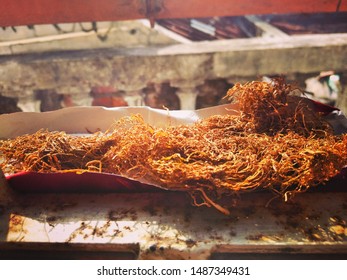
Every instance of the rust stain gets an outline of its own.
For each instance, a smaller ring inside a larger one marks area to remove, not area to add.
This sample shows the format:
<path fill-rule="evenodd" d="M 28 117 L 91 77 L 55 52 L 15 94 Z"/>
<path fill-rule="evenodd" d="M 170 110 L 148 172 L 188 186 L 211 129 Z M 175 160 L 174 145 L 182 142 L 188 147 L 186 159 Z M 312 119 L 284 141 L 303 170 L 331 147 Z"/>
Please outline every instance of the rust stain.
<path fill-rule="evenodd" d="M 246 237 L 247 240 L 254 241 L 272 242 L 280 241 L 284 238 L 283 237 L 275 235 L 268 235 L 260 234 L 256 234 L 254 235 L 250 235 Z"/>
<path fill-rule="evenodd" d="M 23 225 L 26 217 L 16 214 L 12 213 L 11 215 L 10 213 L 9 224 L 9 232 L 18 233 L 25 233 L 27 232 L 23 229 Z"/>
<path fill-rule="evenodd" d="M 9 225 L 10 230 L 15 232 L 17 231 L 21 231 L 23 223 L 24 223 L 24 217 L 15 214 L 11 214 L 10 216 Z"/>
<path fill-rule="evenodd" d="M 336 225 L 334 226 L 330 226 L 329 230 L 334 233 L 338 235 L 344 235 L 345 233 L 345 227 L 344 227 L 340 225 Z"/>
<path fill-rule="evenodd" d="M 113 221 L 117 221 L 127 219 L 125 218 L 132 220 L 132 221 L 136 221 L 138 218 L 137 211 L 133 208 L 129 208 L 131 209 L 122 209 L 115 211 L 117 210 L 110 210 L 107 214 L 107 216 L 108 220 Z"/>
<path fill-rule="evenodd" d="M 329 231 L 336 235 L 340 237 L 347 236 L 347 222 L 339 216 L 332 216 L 334 217 L 330 217 L 329 220 L 330 225 L 329 227 Z"/>

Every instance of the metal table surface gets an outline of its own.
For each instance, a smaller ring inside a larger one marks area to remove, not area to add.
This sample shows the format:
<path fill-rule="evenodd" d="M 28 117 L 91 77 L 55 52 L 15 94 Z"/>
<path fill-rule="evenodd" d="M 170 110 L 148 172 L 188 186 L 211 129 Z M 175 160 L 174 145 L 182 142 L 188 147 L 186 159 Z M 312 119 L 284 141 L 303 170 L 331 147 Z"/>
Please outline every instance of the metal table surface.
<path fill-rule="evenodd" d="M 16 193 L 8 186 L 8 182 L 2 174 L 0 178 L 0 258 L 51 258 L 170 259 L 292 258 L 347 258 L 347 193 L 345 189 L 346 179 L 333 182 L 341 185 L 339 190 L 330 187 L 322 188 L 329 191 L 309 192 L 296 196 L 293 201 L 285 202 L 280 199 L 273 199 L 273 194 L 268 192 L 249 193 L 230 199 L 231 215 L 227 217 L 213 208 L 191 206 L 192 199 L 185 193 L 166 191 L 155 192 L 109 193 L 60 193 L 32 194 Z M 150 121 L 157 123 L 168 123 L 167 111 L 133 107 L 108 110 L 101 108 L 73 108 L 38 114 L 19 114 L 2 117 L 2 137 L 6 139 L 32 131 L 36 131 L 35 126 L 42 128 L 51 127 L 50 118 L 54 118 L 54 130 L 61 130 L 70 133 L 82 132 L 84 128 L 93 131 L 97 128 L 108 127 L 115 118 L 134 111 L 141 112 Z M 191 121 L 208 115 L 226 112 L 225 107 L 218 106 L 207 110 L 170 112 L 173 121 Z M 39 180 L 35 185 L 43 181 L 43 189 L 58 181 Z M 67 121 L 77 114 L 82 123 Z M 32 183 L 32 179 L 21 183 L 24 189 Z M 61 184 L 63 188 L 72 185 L 63 180 Z M 99 188 L 100 180 L 92 184 Z"/>
<path fill-rule="evenodd" d="M 145 193 L 61 194 L 17 194 L 2 183 L 0 194 L 0 258 L 5 259 L 41 259 L 219 259 L 271 259 L 306 258 L 347 259 L 347 192 L 314 192 L 297 195 L 292 202 L 285 202 L 279 199 L 272 200 L 273 194 L 265 192 L 244 194 L 230 201 L 233 205 L 230 216 L 225 216 L 213 208 L 192 206 L 190 197 L 184 193 L 166 191 Z"/>

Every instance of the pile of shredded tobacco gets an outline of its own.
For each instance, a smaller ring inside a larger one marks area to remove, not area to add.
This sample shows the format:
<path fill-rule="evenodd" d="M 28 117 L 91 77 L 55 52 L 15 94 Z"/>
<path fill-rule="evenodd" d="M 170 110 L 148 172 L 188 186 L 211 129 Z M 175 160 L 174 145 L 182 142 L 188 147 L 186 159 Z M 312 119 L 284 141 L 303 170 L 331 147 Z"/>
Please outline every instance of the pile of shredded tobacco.
<path fill-rule="evenodd" d="M 0 141 L 0 153 L 4 158 L 0 164 L 3 171 L 8 174 L 23 171 L 52 172 L 89 171 L 113 173 L 172 190 L 183 190 L 190 194 L 195 205 L 214 207 L 227 215 L 229 205 L 224 205 L 221 199 L 241 192 L 268 189 L 288 200 L 294 194 L 324 183 L 339 173 L 347 163 L 347 135 L 335 136 L 331 127 L 305 100 L 291 95 L 293 87 L 280 80 L 275 80 L 271 83 L 255 81 L 244 84 L 237 84 L 228 91 L 225 98 L 238 103 L 239 110 L 238 114 L 215 115 L 190 125 L 169 126 L 165 128 L 157 128 L 145 123 L 140 115 L 124 117 L 114 123 L 107 132 L 99 132 L 86 137 L 69 135 L 64 132 L 52 132 L 41 130 L 33 134 L 20 136 L 14 139 Z"/>

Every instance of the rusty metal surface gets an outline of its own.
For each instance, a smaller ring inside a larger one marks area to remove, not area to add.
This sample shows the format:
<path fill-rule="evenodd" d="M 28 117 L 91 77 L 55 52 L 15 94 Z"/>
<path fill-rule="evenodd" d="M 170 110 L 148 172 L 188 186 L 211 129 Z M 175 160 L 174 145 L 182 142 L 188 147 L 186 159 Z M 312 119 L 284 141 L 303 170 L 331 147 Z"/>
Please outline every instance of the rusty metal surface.
<path fill-rule="evenodd" d="M 245 194 L 230 201 L 233 205 L 230 216 L 226 216 L 211 208 L 191 206 L 191 199 L 184 193 L 164 192 L 159 193 L 111 194 L 15 194 L 9 202 L 3 195 L 0 208 L 0 248 L 8 250 L 10 244 L 21 244 L 23 250 L 28 243 L 29 248 L 38 250 L 48 249 L 50 243 L 52 251 L 57 250 L 56 244 L 78 244 L 89 251 L 100 250 L 100 244 L 111 244 L 116 245 L 120 253 L 126 251 L 130 244 L 140 247 L 136 259 L 192 259 L 229 258 L 232 253 L 262 253 L 263 257 L 268 253 L 279 252 L 289 252 L 322 253 L 333 258 L 336 253 L 347 257 L 347 193 L 308 193 L 296 196 L 294 201 L 286 203 L 278 199 L 270 201 L 273 196 L 269 193 L 261 193 Z M 46 245 L 41 248 L 37 243 Z"/>
<path fill-rule="evenodd" d="M 216 0 L 212 1 L 204 0 L 188 0 L 184 1 L 178 0 L 168 0 L 163 1 L 162 8 L 156 15 L 157 18 L 184 18 L 199 17 L 222 16 L 230 16 L 262 14 L 305 13 L 330 12 L 341 11 L 346 11 L 347 7 L 347 0 L 337 1 L 328 1 L 320 0 L 316 1 L 312 0 L 300 1 L 296 0 L 292 1 L 286 0 L 282 1 L 270 0 L 255 1 L 249 0 L 231 0 L 227 1 L 223 0 Z"/>
<path fill-rule="evenodd" d="M 252 36 L 249 36 L 244 31 L 240 26 L 241 22 L 247 22 L 243 17 L 217 17 L 213 18 L 191 19 L 169 19 L 157 20 L 156 23 L 190 40 L 197 41 L 227 39 L 245 38 L 250 37 L 255 37 L 255 31 L 252 32 L 252 29 L 251 23 L 248 22 L 249 25 L 249 35 L 252 33 Z"/>
<path fill-rule="evenodd" d="M 11 26 L 52 23 L 51 24 L 74 22 L 97 21 L 136 19 L 144 17 L 142 10 L 144 10 L 143 1 L 133 0 L 105 0 L 101 1 L 93 0 L 86 1 L 54 0 L 18 0 L 14 1 L 10 0 L 5 0 L 1 2 L 0 17 L 0 26 Z"/>
<path fill-rule="evenodd" d="M 185 18 L 200 17 L 223 16 L 232 16 L 252 14 L 293 13 L 311 13 L 324 12 L 347 11 L 347 0 L 337 1 L 315 0 L 303 1 L 299 0 L 285 1 L 267 0 L 259 1 L 245 0 L 241 1 L 237 0 L 216 0 L 212 2 L 207 0 L 130 0 L 105 0 L 101 1 L 95 0 L 84 1 L 56 0 L 4 0 L 1 2 L 0 17 L 0 26 L 11 26 L 41 24 L 51 23 L 52 24 L 72 22 L 95 21 L 114 21 L 147 18 L 153 23 L 155 19 L 170 18 Z"/>
<path fill-rule="evenodd" d="M 261 33 L 253 23 L 240 15 L 239 17 L 216 17 L 185 19 L 158 19 L 156 23 L 192 41 L 231 39 L 254 37 L 261 35 Z M 259 16 L 259 19 L 276 27 L 284 32 L 284 34 L 292 35 L 303 34 L 318 34 L 343 33 L 347 32 L 347 12 L 339 12 L 337 13 L 294 14 L 284 14 L 265 15 Z"/>
<path fill-rule="evenodd" d="M 286 33 L 290 35 L 315 34 L 342 33 L 347 33 L 347 12 L 340 12 L 342 13 L 316 14 L 306 14 L 272 15 L 267 15 L 259 16 L 261 19 L 267 22 L 281 30 Z"/>

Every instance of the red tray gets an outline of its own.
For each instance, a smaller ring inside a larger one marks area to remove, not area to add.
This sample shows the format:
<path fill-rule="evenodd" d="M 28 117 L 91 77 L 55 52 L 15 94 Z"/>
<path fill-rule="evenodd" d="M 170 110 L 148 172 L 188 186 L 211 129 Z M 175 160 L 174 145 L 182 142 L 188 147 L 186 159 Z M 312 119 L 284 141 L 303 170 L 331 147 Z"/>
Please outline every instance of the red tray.
<path fill-rule="evenodd" d="M 166 189 L 156 186 L 142 183 L 138 181 L 129 179 L 115 174 L 90 172 L 78 173 L 73 172 L 61 173 L 49 173 L 27 172 L 20 172 L 6 177 L 9 186 L 16 191 L 26 193 L 94 193 L 117 192 L 150 192 L 167 191 Z M 327 191 L 331 192 L 340 191 L 347 192 L 347 167 L 344 167 L 340 173 L 325 184 L 308 190 L 313 191 Z"/>
<path fill-rule="evenodd" d="M 146 184 L 117 175 L 105 173 L 88 172 L 78 173 L 73 172 L 59 173 L 49 173 L 27 172 L 20 172 L 6 177 L 9 186 L 16 191 L 27 193 L 52 193 L 56 192 L 71 193 L 85 193 L 116 192 L 148 192 L 163 191 L 164 189 L 147 184 Z"/>

